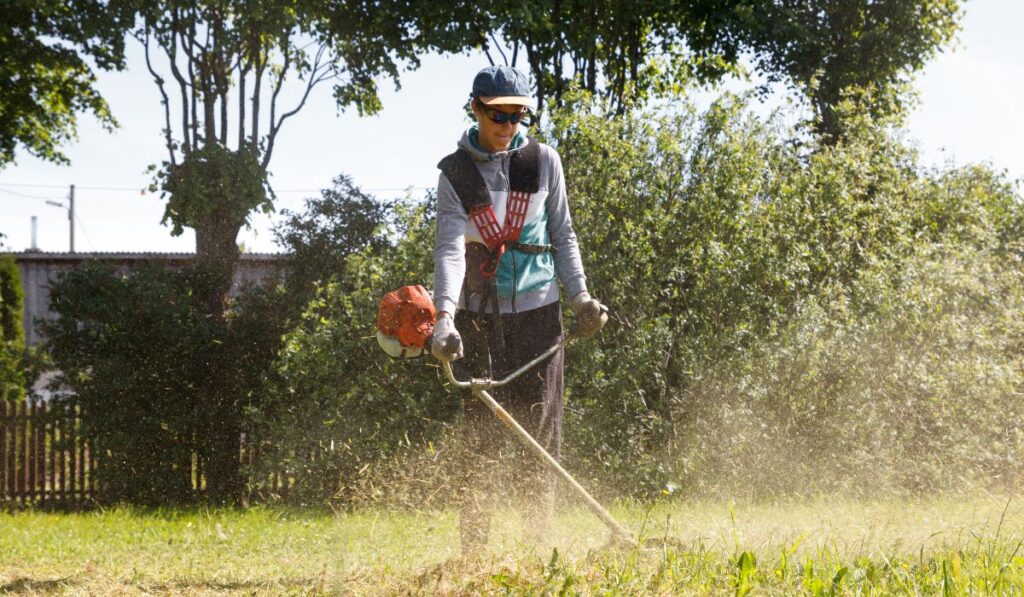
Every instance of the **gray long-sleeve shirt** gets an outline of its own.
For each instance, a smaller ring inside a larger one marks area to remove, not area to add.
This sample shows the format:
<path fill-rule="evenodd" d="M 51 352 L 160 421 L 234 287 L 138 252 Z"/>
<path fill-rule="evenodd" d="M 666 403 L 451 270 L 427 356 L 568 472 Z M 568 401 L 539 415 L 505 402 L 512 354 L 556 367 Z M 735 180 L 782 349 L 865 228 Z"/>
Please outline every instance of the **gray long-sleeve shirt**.
<path fill-rule="evenodd" d="M 527 244 L 550 244 L 556 249 L 555 253 L 528 254 L 512 249 L 507 250 L 500 262 L 497 274 L 500 312 L 504 313 L 521 312 L 541 307 L 559 300 L 558 280 L 563 284 L 568 298 L 586 290 L 586 280 L 569 211 L 560 157 L 554 149 L 541 144 L 538 192 L 532 195 L 520 241 Z M 455 312 L 456 306 L 478 310 L 479 304 L 466 304 L 466 297 L 461 296 L 466 268 L 465 257 L 465 242 L 484 242 L 475 225 L 469 218 L 447 177 L 441 173 L 438 185 L 436 235 L 435 239 L 434 302 L 437 311 Z M 464 133 L 458 144 L 472 157 L 490 193 L 496 218 L 499 223 L 503 222 L 509 190 L 509 166 L 511 154 L 533 141 L 523 136 L 518 146 L 508 151 L 491 154 L 479 149 L 473 141 L 475 130 L 471 129 Z"/>

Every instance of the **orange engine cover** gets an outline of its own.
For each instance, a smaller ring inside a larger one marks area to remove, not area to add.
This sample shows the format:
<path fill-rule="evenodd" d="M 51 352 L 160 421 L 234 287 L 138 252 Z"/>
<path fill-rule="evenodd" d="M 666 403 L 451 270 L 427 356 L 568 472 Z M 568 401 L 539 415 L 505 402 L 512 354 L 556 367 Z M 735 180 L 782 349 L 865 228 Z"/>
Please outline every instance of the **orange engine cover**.
<path fill-rule="evenodd" d="M 403 287 L 386 294 L 381 301 L 378 313 L 377 328 L 384 335 L 397 338 L 402 347 L 424 348 L 431 337 L 434 329 L 435 311 L 431 297 L 421 284 Z"/>

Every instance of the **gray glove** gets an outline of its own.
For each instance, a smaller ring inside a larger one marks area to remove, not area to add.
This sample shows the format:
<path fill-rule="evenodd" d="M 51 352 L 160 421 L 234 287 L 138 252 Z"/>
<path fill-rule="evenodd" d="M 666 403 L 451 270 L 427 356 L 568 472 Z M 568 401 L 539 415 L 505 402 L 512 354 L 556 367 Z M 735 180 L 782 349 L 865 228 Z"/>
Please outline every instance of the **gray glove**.
<path fill-rule="evenodd" d="M 591 297 L 587 291 L 583 291 L 572 298 L 570 305 L 575 317 L 574 325 L 570 333 L 580 338 L 588 338 L 601 329 L 608 319 L 608 311 L 606 307 Z"/>
<path fill-rule="evenodd" d="M 461 337 L 455 327 L 453 319 L 450 314 L 446 313 L 436 319 L 433 335 L 431 341 L 431 352 L 437 359 L 448 361 L 457 360 L 463 357 L 463 345 Z"/>

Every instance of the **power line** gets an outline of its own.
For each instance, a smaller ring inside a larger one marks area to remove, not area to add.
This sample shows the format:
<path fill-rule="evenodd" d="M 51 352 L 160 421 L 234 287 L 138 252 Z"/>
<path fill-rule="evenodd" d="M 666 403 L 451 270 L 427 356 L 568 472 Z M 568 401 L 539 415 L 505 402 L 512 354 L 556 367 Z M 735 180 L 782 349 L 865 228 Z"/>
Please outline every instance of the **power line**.
<path fill-rule="evenodd" d="M 80 217 L 75 213 L 75 219 L 79 227 L 83 233 L 92 251 L 95 251 L 95 247 L 91 241 L 91 239 L 88 234 L 85 228 L 84 223 Z"/>
<path fill-rule="evenodd" d="M 0 189 L 0 193 L 1 192 L 25 198 L 37 199 L 46 200 L 52 200 L 63 199 L 63 197 L 47 196 L 36 195 L 21 193 L 4 189 Z"/>
<path fill-rule="evenodd" d="M 50 188 L 65 188 L 67 185 L 59 185 L 37 184 L 10 183 L 9 183 L 0 183 L 0 186 L 23 187 Z"/>
<path fill-rule="evenodd" d="M 150 194 L 146 188 L 128 187 L 86 186 L 76 186 L 77 190 L 99 191 L 140 192 L 144 194 Z M 364 192 L 393 192 L 409 190 L 425 190 L 435 188 L 431 186 L 420 186 L 411 185 L 402 187 L 378 188 L 360 188 Z M 13 183 L 0 183 L 0 187 L 48 188 L 65 189 L 68 185 Z M 274 193 L 319 193 L 323 188 L 314 189 L 274 189 Z M 51 199 L 53 197 L 43 197 L 19 194 L 13 191 L 0 190 L 3 192 L 27 197 Z"/>
<path fill-rule="evenodd" d="M 145 193 L 145 188 L 140 188 L 136 186 L 80 186 L 76 185 L 74 188 L 90 190 L 131 190 L 135 191 L 140 190 Z M 21 186 L 35 188 L 68 188 L 68 184 L 30 184 L 11 182 L 0 182 L 0 186 Z M 11 193 L 11 191 L 5 189 L 4 193 Z"/>

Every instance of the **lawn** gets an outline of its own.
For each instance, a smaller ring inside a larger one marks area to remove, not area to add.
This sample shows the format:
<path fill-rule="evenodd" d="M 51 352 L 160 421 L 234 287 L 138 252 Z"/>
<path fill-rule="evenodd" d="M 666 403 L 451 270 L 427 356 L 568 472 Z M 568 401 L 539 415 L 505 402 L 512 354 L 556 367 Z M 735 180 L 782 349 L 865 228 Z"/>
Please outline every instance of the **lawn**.
<path fill-rule="evenodd" d="M 653 539 L 671 539 L 640 551 L 606 545 L 607 533 L 585 512 L 566 508 L 560 516 L 553 547 L 522 544 L 518 539 L 521 523 L 512 515 L 501 517 L 490 553 L 466 560 L 458 556 L 456 519 L 453 513 L 365 511 L 344 514 L 266 507 L 246 511 L 191 509 L 158 511 L 124 508 L 80 514 L 0 513 L 0 593 L 127 594 L 393 594 L 397 593 L 660 594 L 698 593 L 806 594 L 975 593 L 1024 593 L 1024 559 L 1020 550 L 1024 520 L 1024 505 L 1001 496 L 984 494 L 905 501 L 852 502 L 828 497 L 787 503 L 674 502 L 648 507 L 620 505 L 612 510 L 630 527 Z"/>

